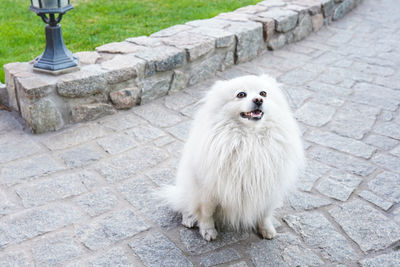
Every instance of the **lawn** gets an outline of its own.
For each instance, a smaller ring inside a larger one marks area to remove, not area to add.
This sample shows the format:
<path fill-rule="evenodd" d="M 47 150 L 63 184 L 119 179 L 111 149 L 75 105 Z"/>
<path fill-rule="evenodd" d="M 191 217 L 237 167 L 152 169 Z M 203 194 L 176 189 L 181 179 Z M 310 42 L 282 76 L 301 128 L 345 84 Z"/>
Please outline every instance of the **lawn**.
<path fill-rule="evenodd" d="M 121 41 L 129 37 L 147 35 L 176 24 L 181 24 L 191 20 L 209 18 L 215 16 L 220 13 L 234 10 L 240 7 L 260 2 L 260 0 L 139 0 L 72 0 L 71 2 L 75 8 L 67 13 L 63 18 L 62 23 L 64 40 L 68 48 L 73 52 L 93 50 L 96 46 L 115 41 Z M 0 19 L 0 79 L 4 84 L 4 74 L 3 65 L 10 62 L 23 62 L 31 60 L 42 53 L 45 45 L 44 24 L 39 17 L 28 9 L 30 5 L 30 0 L 1 0 Z"/>

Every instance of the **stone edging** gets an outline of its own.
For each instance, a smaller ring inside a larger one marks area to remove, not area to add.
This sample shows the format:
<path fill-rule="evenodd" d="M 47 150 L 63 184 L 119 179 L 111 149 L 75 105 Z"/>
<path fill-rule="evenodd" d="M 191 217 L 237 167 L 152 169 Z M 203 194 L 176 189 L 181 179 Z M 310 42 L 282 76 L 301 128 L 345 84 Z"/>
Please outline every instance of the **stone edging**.
<path fill-rule="evenodd" d="M 248 61 L 254 58 L 264 50 L 275 50 L 289 43 L 301 40 L 313 31 L 317 31 L 325 24 L 342 17 L 361 2 L 361 0 L 267 0 L 254 5 L 240 8 L 233 12 L 221 14 L 210 19 L 191 21 L 183 25 L 176 25 L 147 36 L 130 38 L 122 42 L 109 43 L 96 48 L 96 52 L 85 52 L 75 53 L 80 57 L 81 69 L 77 72 L 56 76 L 33 72 L 31 63 L 11 63 L 4 66 L 6 82 L 6 87 L 0 87 L 0 102 L 19 112 L 34 133 L 40 133 L 59 129 L 68 124 L 91 120 L 116 112 L 116 109 L 126 109 L 181 90 L 215 75 L 216 71 L 221 71 L 233 65 Z"/>

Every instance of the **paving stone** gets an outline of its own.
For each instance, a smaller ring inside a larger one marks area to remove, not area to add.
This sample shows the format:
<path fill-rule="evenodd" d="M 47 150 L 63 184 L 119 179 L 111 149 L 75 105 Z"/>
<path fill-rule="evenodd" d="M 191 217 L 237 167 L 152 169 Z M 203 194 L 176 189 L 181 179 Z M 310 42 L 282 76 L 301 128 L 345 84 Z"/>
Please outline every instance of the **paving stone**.
<path fill-rule="evenodd" d="M 40 140 L 51 150 L 63 149 L 80 144 L 105 135 L 110 132 L 105 129 L 99 125 L 95 124 L 85 124 L 84 126 L 63 130 L 53 135 L 49 135 Z"/>
<path fill-rule="evenodd" d="M 0 172 L 0 177 L 2 177 L 0 183 L 5 184 L 9 186 L 20 183 L 27 180 L 32 180 L 45 175 L 53 173 L 57 171 L 65 169 L 63 165 L 48 155 L 40 155 L 38 156 L 33 156 L 27 159 L 22 160 L 8 163 L 4 164 Z"/>
<path fill-rule="evenodd" d="M 110 182 L 115 182 L 119 181 L 135 176 L 139 172 L 151 167 L 155 166 L 167 159 L 167 153 L 157 148 L 151 147 L 138 147 L 128 152 L 100 162 L 93 167 Z"/>
<path fill-rule="evenodd" d="M 374 146 L 386 151 L 392 148 L 398 144 L 399 142 L 396 140 L 389 137 L 384 136 L 380 135 L 371 134 L 363 141 L 366 143 Z"/>
<path fill-rule="evenodd" d="M 118 200 L 114 193 L 108 187 L 104 187 L 96 190 L 86 195 L 81 196 L 76 199 L 76 203 L 91 216 L 97 216 L 113 209 L 117 204 Z"/>
<path fill-rule="evenodd" d="M 381 122 L 377 123 L 373 130 L 375 132 L 382 135 L 390 137 L 394 139 L 400 140 L 400 125 L 389 122 Z"/>
<path fill-rule="evenodd" d="M 15 244 L 25 240 L 30 239 L 39 235 L 56 230 L 75 222 L 82 218 L 83 214 L 75 207 L 68 204 L 60 203 L 56 204 L 52 204 L 38 208 L 24 211 L 4 220 L 0 224 L 0 248 L 11 244 Z"/>
<path fill-rule="evenodd" d="M 164 147 L 164 146 L 169 144 L 175 141 L 176 139 L 168 135 L 161 137 L 154 141 L 153 143 L 158 147 Z"/>
<path fill-rule="evenodd" d="M 129 109 L 138 104 L 140 99 L 140 92 L 139 88 L 135 87 L 132 88 L 122 89 L 116 91 L 110 92 L 109 96 L 111 101 L 116 109 Z"/>
<path fill-rule="evenodd" d="M 119 248 L 113 248 L 106 252 L 102 255 L 96 258 L 95 260 L 91 261 L 90 266 L 95 267 L 110 267 L 114 266 L 123 267 L 132 267 L 134 266 L 130 261 L 126 255 L 125 251 L 123 249 Z"/>
<path fill-rule="evenodd" d="M 400 166 L 399 161 L 400 163 L 400 158 L 389 154 L 377 153 L 379 154 L 374 155 L 374 156 L 372 159 L 373 162 L 385 169 L 397 172 L 400 172 Z"/>
<path fill-rule="evenodd" d="M 258 267 L 265 266 L 266 261 L 272 266 L 320 266 L 324 264 L 320 258 L 309 249 L 305 247 L 297 237 L 288 233 L 283 233 L 278 235 L 272 240 L 263 240 L 256 243 L 252 243 L 251 246 L 247 249 L 247 253 L 249 254 L 254 265 Z"/>
<path fill-rule="evenodd" d="M 161 266 L 194 266 L 184 255 L 175 244 L 166 237 L 160 233 L 147 233 L 146 235 L 140 238 L 132 240 L 129 245 L 134 252 L 140 257 L 145 266 L 152 266 L 156 267 Z"/>
<path fill-rule="evenodd" d="M 335 109 L 331 107 L 317 103 L 313 102 L 308 102 L 305 104 L 295 112 L 295 117 L 302 122 L 309 125 L 314 126 L 321 126 L 325 124 L 331 120 L 335 112 Z"/>
<path fill-rule="evenodd" d="M 165 136 L 165 133 L 161 130 L 155 127 L 148 125 L 142 125 L 144 126 L 139 126 L 135 128 L 126 131 L 126 134 L 132 137 L 137 141 L 141 143 L 146 143 L 154 140 L 163 136 Z"/>
<path fill-rule="evenodd" d="M 198 101 L 197 99 L 187 93 L 181 92 L 165 97 L 164 102 L 166 107 L 173 110 L 177 111 L 181 111 L 184 107 L 191 105 L 192 105 Z"/>
<path fill-rule="evenodd" d="M 84 245 L 91 250 L 96 250 L 104 248 L 116 243 L 117 242 L 132 237 L 137 234 L 148 229 L 150 227 L 141 218 L 132 211 L 128 209 L 118 211 L 114 212 L 106 217 L 98 219 L 87 224 L 81 225 L 76 230 L 77 235 Z"/>
<path fill-rule="evenodd" d="M 249 237 L 249 234 L 245 232 L 237 232 L 222 230 L 224 231 L 219 231 L 217 238 L 211 242 L 205 241 L 199 233 L 198 229 L 192 229 L 182 228 L 180 231 L 180 238 L 185 248 L 190 254 L 197 255 L 212 251 L 218 248 L 224 247 L 228 245 L 236 243 Z"/>
<path fill-rule="evenodd" d="M 193 61 L 202 56 L 214 51 L 216 42 L 215 38 L 208 36 L 186 32 L 181 32 L 164 40 L 165 43 L 169 45 L 174 46 L 181 49 L 185 49 L 188 57 L 188 61 Z"/>
<path fill-rule="evenodd" d="M 172 168 L 163 168 L 161 169 L 157 169 L 151 170 L 145 174 L 153 181 L 153 182 L 160 186 L 163 185 L 172 184 L 174 183 L 174 179 L 176 175 L 176 170 L 175 170 Z"/>
<path fill-rule="evenodd" d="M 112 116 L 104 118 L 98 120 L 98 123 L 117 132 L 120 132 L 126 129 L 132 128 L 141 125 L 145 124 L 145 121 L 131 111 L 126 112 L 128 113 L 122 114 L 119 112 L 118 116 Z"/>
<path fill-rule="evenodd" d="M 320 251 L 323 258 L 327 260 L 339 263 L 346 263 L 349 259 L 354 257 L 356 253 L 344 236 L 340 234 L 322 214 L 317 212 L 309 212 L 307 213 L 302 213 L 294 215 L 288 215 L 284 217 L 285 222 L 298 234 L 303 238 L 306 244 Z"/>
<path fill-rule="evenodd" d="M 349 174 L 344 172 L 336 171 L 331 173 L 328 178 L 323 179 L 319 185 L 317 186 L 317 190 L 323 194 L 332 198 L 343 201 L 346 201 L 354 190 L 355 190 L 362 180 L 361 178 Z"/>
<path fill-rule="evenodd" d="M 5 254 L 0 256 L 0 266 L 5 267 L 32 267 L 33 265 L 29 263 L 28 263 L 26 255 L 23 253 L 17 252 L 19 253 L 11 253 Z"/>
<path fill-rule="evenodd" d="M 70 168 L 81 167 L 95 162 L 104 157 L 103 156 L 103 155 L 95 145 L 89 144 L 90 145 L 85 145 L 73 148 L 61 153 L 60 156 L 64 161 L 66 165 Z"/>
<path fill-rule="evenodd" d="M 328 149 L 320 147 L 316 147 L 309 152 L 309 156 L 314 159 L 332 166 L 360 176 L 366 176 L 372 173 L 376 168 L 374 166 L 363 160 L 358 159 L 348 155 Z"/>
<path fill-rule="evenodd" d="M 307 166 L 305 170 L 304 174 L 301 175 L 298 183 L 297 184 L 298 188 L 304 191 L 311 191 L 316 180 L 326 175 L 330 169 L 332 168 L 328 166 L 317 161 L 311 159 L 307 161 Z"/>
<path fill-rule="evenodd" d="M 388 172 L 386 171 L 379 174 L 367 184 L 370 190 L 381 197 L 396 203 L 400 202 L 400 175 L 392 172 Z"/>
<path fill-rule="evenodd" d="M 357 139 L 361 139 L 365 134 L 371 130 L 375 122 L 377 114 L 379 113 L 379 109 L 363 105 L 351 103 L 346 105 L 339 109 L 334 119 L 329 123 L 328 127 L 331 131 L 340 135 Z"/>
<path fill-rule="evenodd" d="M 80 171 L 74 173 L 57 175 L 33 183 L 20 185 L 15 188 L 17 194 L 22 200 L 24 207 L 30 207 L 42 205 L 55 200 L 64 199 L 73 196 L 79 195 L 88 191 L 97 181 L 97 177 L 94 173 L 87 171 Z"/>
<path fill-rule="evenodd" d="M 6 215 L 12 213 L 18 209 L 18 206 L 10 200 L 2 190 L 0 190 L 0 218 L 2 215 Z"/>
<path fill-rule="evenodd" d="M 390 153 L 398 157 L 400 157 L 400 146 L 399 146 L 395 148 L 390 151 Z"/>
<path fill-rule="evenodd" d="M 273 36 L 268 40 L 268 44 L 267 45 L 268 49 L 272 50 L 276 50 L 282 48 L 287 42 L 287 38 L 285 34 L 280 34 Z"/>
<path fill-rule="evenodd" d="M 0 135 L 0 148 L 1 146 L 0 155 L 0 163 L 3 163 L 25 157 L 35 154 L 38 154 L 44 150 L 35 142 L 31 140 L 28 136 L 21 134 L 14 134 L 12 135 Z"/>
<path fill-rule="evenodd" d="M 380 197 L 369 191 L 365 190 L 362 191 L 357 194 L 364 199 L 372 203 L 386 211 L 393 205 L 393 202 L 390 202 Z"/>
<path fill-rule="evenodd" d="M 192 122 L 192 121 L 188 120 L 190 121 L 184 121 L 174 126 L 167 128 L 166 127 L 166 131 L 173 135 L 175 137 L 183 141 L 187 140 L 191 128 Z"/>
<path fill-rule="evenodd" d="M 328 132 L 320 131 L 322 130 L 315 130 L 309 131 L 306 137 L 307 140 L 321 145 L 336 149 L 343 152 L 351 154 L 356 156 L 365 158 L 369 159 L 376 150 L 375 148 L 365 144 L 366 143 L 349 138 L 344 137 Z"/>
<path fill-rule="evenodd" d="M 305 101 L 306 100 L 311 97 L 313 93 L 311 91 L 307 90 L 302 87 L 298 87 L 284 86 L 284 91 L 285 93 L 290 106 L 293 108 L 299 108 Z"/>
<path fill-rule="evenodd" d="M 400 103 L 400 95 L 394 91 L 390 89 L 368 83 L 358 83 L 353 87 L 354 93 L 351 99 L 355 102 L 378 107 L 392 111 L 395 111 Z"/>
<path fill-rule="evenodd" d="M 112 155 L 119 154 L 126 151 L 131 149 L 137 146 L 138 143 L 133 139 L 129 137 L 124 134 L 117 134 L 119 135 L 108 136 L 101 139 L 97 140 L 97 144 L 99 144 L 104 150 L 106 152 Z"/>
<path fill-rule="evenodd" d="M 248 267 L 247 263 L 243 261 L 238 262 L 233 264 L 230 264 L 229 267 Z"/>
<path fill-rule="evenodd" d="M 385 248 L 389 246 L 400 239 L 400 226 L 395 224 L 394 222 L 379 212 L 360 200 L 354 200 L 328 210 L 330 214 L 335 220 L 341 226 L 348 236 L 356 242 L 364 252 L 373 251 L 377 251 Z"/>
<path fill-rule="evenodd" d="M 290 204 L 295 210 L 309 210 L 317 208 L 322 206 L 326 206 L 332 203 L 332 201 L 307 193 L 303 193 L 303 192 L 298 191 L 294 193 L 292 193 L 288 196 Z"/>
<path fill-rule="evenodd" d="M 311 81 L 305 85 L 306 88 L 313 91 L 317 92 L 322 92 L 326 94 L 329 94 L 333 96 L 348 96 L 353 93 L 352 92 L 351 88 L 342 87 L 342 86 L 328 84 L 323 82 L 315 81 Z M 362 111 L 369 114 L 372 113 L 375 115 L 379 112 L 379 110 L 375 108 L 375 110 L 373 107 L 371 111 L 367 110 L 372 108 L 368 106 L 364 106 L 365 107 Z M 354 108 L 359 109 L 359 107 L 360 106 L 362 107 L 363 105 L 360 105 L 359 106 L 355 106 Z M 349 104 L 353 109 L 352 105 L 357 105 L 355 104 L 351 103 Z M 347 108 L 350 109 L 350 107 Z"/>
<path fill-rule="evenodd" d="M 144 51 L 140 51 L 136 56 L 146 61 L 145 75 L 148 76 L 153 75 L 156 71 L 159 72 L 170 70 L 177 68 L 181 66 L 185 63 L 185 59 L 186 55 L 185 56 L 184 50 L 175 48 L 170 46 L 159 46 Z"/>
<path fill-rule="evenodd" d="M 139 177 L 141 178 L 134 178 L 125 182 L 118 187 L 118 191 L 136 208 L 141 211 L 144 215 L 148 217 L 159 225 L 164 228 L 172 228 L 177 226 L 181 224 L 180 216 L 167 207 L 165 203 L 162 199 L 157 198 L 155 193 L 158 189 L 153 185 L 152 185 L 148 179 Z"/>
<path fill-rule="evenodd" d="M 364 267 L 370 267 L 389 266 L 396 266 L 400 265 L 400 252 L 396 251 L 393 252 L 379 255 L 372 258 L 368 258 L 360 261 L 361 266 Z"/>
<path fill-rule="evenodd" d="M 306 70 L 299 68 L 295 68 L 297 69 L 292 70 L 281 76 L 280 76 L 278 80 L 283 83 L 295 86 L 301 86 L 313 80 L 317 75 L 317 73 L 313 73 L 307 70 Z"/>
<path fill-rule="evenodd" d="M 400 223 L 400 208 L 399 207 L 395 208 L 392 212 L 392 213 L 394 217 L 393 216 L 394 221 L 398 223 L 399 225 Z"/>
<path fill-rule="evenodd" d="M 200 265 L 208 267 L 236 260 L 240 259 L 240 255 L 239 254 L 236 250 L 232 248 L 227 249 L 216 252 L 211 253 L 207 256 L 203 256 L 200 260 Z"/>
<path fill-rule="evenodd" d="M 34 247 L 32 251 L 35 261 L 38 266 L 58 266 L 83 254 L 83 250 L 73 239 L 70 234 L 64 233 L 60 233 L 52 237 L 44 238 L 36 242 Z"/>
<path fill-rule="evenodd" d="M 133 108 L 134 113 L 140 116 L 148 121 L 153 125 L 160 127 L 167 127 L 172 126 L 181 121 L 182 121 L 182 117 L 167 109 L 155 103 L 149 103 L 149 104 L 138 107 L 134 109 Z"/>

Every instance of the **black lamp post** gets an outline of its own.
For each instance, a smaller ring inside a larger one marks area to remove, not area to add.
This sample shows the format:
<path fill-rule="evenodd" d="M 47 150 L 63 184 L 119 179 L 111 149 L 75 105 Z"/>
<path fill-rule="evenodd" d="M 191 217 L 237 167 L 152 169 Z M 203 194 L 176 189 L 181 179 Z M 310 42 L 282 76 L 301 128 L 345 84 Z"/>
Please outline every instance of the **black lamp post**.
<path fill-rule="evenodd" d="M 34 70 L 53 74 L 58 75 L 56 74 L 64 73 L 76 70 L 78 67 L 78 58 L 73 56 L 73 55 L 65 46 L 62 35 L 61 27 L 58 23 L 61 21 L 62 17 L 65 13 L 73 8 L 69 0 L 31 0 L 30 10 L 36 13 L 47 24 L 45 29 L 46 37 L 46 46 L 45 51 L 42 55 L 35 59 Z"/>

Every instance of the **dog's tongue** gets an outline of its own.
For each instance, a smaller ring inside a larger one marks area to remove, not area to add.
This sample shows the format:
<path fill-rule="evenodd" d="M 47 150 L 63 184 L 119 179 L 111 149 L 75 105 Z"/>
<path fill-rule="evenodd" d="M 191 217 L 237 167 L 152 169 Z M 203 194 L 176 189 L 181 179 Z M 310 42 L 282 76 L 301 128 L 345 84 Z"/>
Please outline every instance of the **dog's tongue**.
<path fill-rule="evenodd" d="M 255 110 L 250 112 L 252 118 L 253 117 L 260 117 L 261 115 L 261 111 L 259 110 Z"/>

